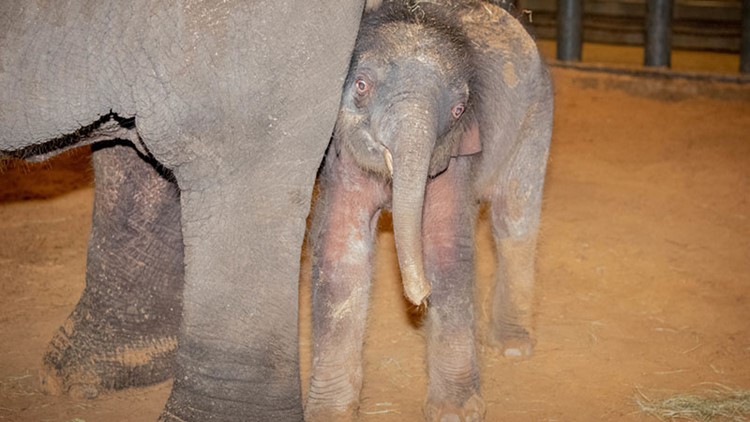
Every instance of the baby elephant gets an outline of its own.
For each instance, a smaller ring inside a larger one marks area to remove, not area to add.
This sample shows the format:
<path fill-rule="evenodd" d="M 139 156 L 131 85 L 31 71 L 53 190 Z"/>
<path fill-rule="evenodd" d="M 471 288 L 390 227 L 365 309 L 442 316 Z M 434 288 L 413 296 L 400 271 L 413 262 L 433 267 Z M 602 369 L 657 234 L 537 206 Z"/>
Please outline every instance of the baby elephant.
<path fill-rule="evenodd" d="M 305 414 L 309 420 L 351 420 L 356 414 L 362 382 L 362 348 L 373 259 L 373 246 L 380 209 L 391 208 L 397 253 L 406 297 L 413 305 L 426 305 L 425 321 L 429 383 L 425 414 L 429 421 L 480 421 L 485 413 L 481 397 L 475 339 L 473 296 L 474 264 L 474 229 L 480 201 L 489 201 L 499 263 L 490 337 L 507 356 L 529 356 L 533 346 L 530 328 L 534 260 L 544 178 L 551 134 L 553 100 L 549 75 L 532 40 L 518 21 L 500 8 L 486 2 L 461 0 L 427 1 L 392 0 L 363 19 L 334 135 L 320 177 L 320 193 L 312 223 L 314 344 L 312 378 Z"/>

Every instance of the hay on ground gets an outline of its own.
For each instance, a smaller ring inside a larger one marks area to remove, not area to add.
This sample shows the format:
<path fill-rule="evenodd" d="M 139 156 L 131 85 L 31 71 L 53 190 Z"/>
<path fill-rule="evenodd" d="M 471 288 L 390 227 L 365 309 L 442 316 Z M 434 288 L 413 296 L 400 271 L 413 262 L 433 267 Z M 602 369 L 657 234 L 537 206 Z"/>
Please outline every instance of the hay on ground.
<path fill-rule="evenodd" d="M 750 421 L 750 390 L 742 390 L 734 389 L 724 386 L 704 391 L 699 394 L 680 394 L 660 399 L 650 399 L 640 389 L 635 400 L 641 411 L 656 417 L 661 420 L 675 420 L 680 419 L 702 421 L 724 420 L 737 422 Z"/>

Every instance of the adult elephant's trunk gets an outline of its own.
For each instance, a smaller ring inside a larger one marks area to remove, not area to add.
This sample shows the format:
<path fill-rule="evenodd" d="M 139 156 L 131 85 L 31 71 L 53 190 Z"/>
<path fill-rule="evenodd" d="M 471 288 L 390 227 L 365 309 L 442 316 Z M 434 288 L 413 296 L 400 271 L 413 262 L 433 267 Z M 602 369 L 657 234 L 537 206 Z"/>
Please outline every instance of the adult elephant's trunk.
<path fill-rule="evenodd" d="M 424 272 L 422 238 L 422 219 L 425 191 L 431 155 L 436 136 L 433 122 L 416 123 L 409 121 L 402 123 L 395 133 L 395 149 L 393 157 L 393 186 L 392 209 L 395 242 L 406 296 L 410 302 L 418 306 L 423 304 L 432 290 Z"/>

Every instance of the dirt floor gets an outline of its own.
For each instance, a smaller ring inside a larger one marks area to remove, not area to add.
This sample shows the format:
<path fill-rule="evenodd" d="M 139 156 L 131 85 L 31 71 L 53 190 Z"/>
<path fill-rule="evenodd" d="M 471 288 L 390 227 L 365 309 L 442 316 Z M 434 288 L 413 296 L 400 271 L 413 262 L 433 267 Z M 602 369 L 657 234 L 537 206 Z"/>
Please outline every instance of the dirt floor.
<path fill-rule="evenodd" d="M 481 342 L 482 387 L 489 421 L 554 421 L 649 420 L 633 403 L 636 395 L 661 396 L 717 385 L 750 389 L 750 88 L 706 83 L 647 80 L 555 68 L 557 103 L 554 139 L 545 193 L 535 314 L 538 342 L 535 357 L 526 361 L 508 361 Z M 8 167 L 0 176 L 0 421 L 154 421 L 169 393 L 170 383 L 107 395 L 88 402 L 41 394 L 36 376 L 47 341 L 74 306 L 83 288 L 86 244 L 90 223 L 92 195 L 89 157 L 85 151 L 67 155 L 38 166 Z M 409 322 L 402 297 L 391 233 L 386 224 L 380 238 L 377 270 L 366 345 L 365 386 L 362 395 L 362 421 L 419 421 L 426 390 L 422 333 Z M 478 308 L 481 335 L 485 332 L 494 262 L 488 225 L 482 220 L 478 231 Z M 309 277 L 303 269 L 302 340 L 303 381 L 309 368 Z"/>

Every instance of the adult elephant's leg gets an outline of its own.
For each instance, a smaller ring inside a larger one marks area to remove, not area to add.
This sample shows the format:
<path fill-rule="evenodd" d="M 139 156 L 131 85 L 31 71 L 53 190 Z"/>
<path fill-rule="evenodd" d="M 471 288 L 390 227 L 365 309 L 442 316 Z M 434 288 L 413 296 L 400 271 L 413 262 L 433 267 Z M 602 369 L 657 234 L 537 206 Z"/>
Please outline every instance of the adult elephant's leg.
<path fill-rule="evenodd" d="M 44 357 L 43 385 L 52 393 L 68 392 L 75 396 L 93 398 L 103 391 L 153 384 L 170 378 L 176 346 L 176 338 L 181 312 L 181 294 L 183 278 L 182 236 L 180 226 L 179 194 L 175 183 L 169 180 L 130 146 L 110 144 L 94 147 L 95 192 L 92 230 L 89 241 L 85 290 L 73 312 L 55 334 Z"/>
<path fill-rule="evenodd" d="M 178 421 L 285 421 L 302 419 L 298 340 L 298 289 L 300 253 L 315 175 L 334 125 L 342 85 L 362 11 L 362 2 L 338 3 L 302 0 L 294 2 L 251 2 L 235 11 L 226 25 L 242 22 L 238 30 L 202 32 L 207 39 L 194 50 L 195 62 L 229 66 L 228 70 L 209 68 L 199 81 L 172 80 L 170 85 L 176 93 L 194 96 L 163 113 L 172 116 L 185 104 L 203 101 L 204 107 L 175 123 L 174 134 L 164 131 L 162 123 L 143 117 L 137 121 L 140 133 L 155 156 L 174 169 L 181 192 L 186 269 L 183 322 L 181 326 L 173 389 L 160 420 Z M 201 50 L 203 44 L 230 50 Z M 170 145 L 167 135 L 182 143 Z M 188 70 L 196 73 L 198 64 Z"/>

